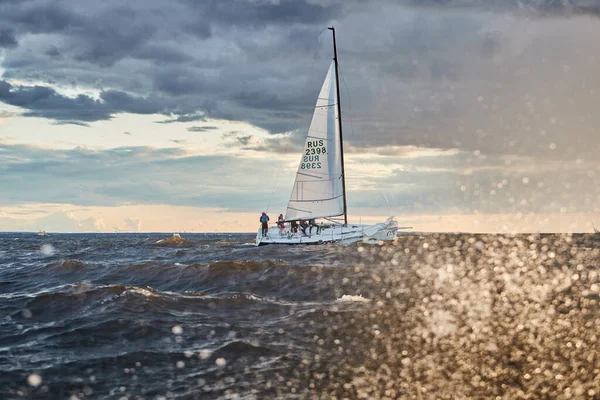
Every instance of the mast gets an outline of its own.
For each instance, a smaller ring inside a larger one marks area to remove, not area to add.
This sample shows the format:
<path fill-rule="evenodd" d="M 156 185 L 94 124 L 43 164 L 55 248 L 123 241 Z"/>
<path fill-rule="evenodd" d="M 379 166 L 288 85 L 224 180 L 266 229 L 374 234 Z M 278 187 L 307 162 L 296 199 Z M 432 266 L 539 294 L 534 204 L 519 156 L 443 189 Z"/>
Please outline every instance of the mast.
<path fill-rule="evenodd" d="M 340 143 L 340 149 L 342 172 L 342 182 L 343 198 L 344 220 L 344 225 L 347 225 L 347 212 L 346 193 L 345 182 L 344 159 L 343 143 L 342 124 L 341 102 L 340 99 L 339 71 L 337 52 L 336 44 L 335 27 L 328 27 L 328 29 L 332 31 L 333 35 L 334 59 L 335 65 L 336 87 L 339 131 Z"/>

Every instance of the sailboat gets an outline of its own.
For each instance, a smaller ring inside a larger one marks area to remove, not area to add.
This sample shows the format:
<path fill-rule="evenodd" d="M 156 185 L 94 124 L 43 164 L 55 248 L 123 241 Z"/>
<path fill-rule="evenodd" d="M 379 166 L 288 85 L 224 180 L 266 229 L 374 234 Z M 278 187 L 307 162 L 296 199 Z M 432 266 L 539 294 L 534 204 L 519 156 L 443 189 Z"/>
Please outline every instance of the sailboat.
<path fill-rule="evenodd" d="M 279 230 L 279 226 L 270 227 L 265 235 L 260 228 L 255 239 L 256 245 L 277 244 L 314 244 L 332 242 L 351 243 L 360 241 L 369 242 L 377 242 L 381 240 L 395 240 L 399 228 L 396 220 L 392 215 L 384 222 L 372 225 L 348 224 L 344 162 L 341 109 L 339 86 L 339 70 L 336 44 L 335 29 L 330 26 L 333 36 L 333 44 L 334 56 L 317 100 L 311 124 L 308 132 L 284 219 L 284 223 L 294 223 L 319 219 L 328 221 L 317 224 L 311 228 L 291 230 L 289 226 Z"/>

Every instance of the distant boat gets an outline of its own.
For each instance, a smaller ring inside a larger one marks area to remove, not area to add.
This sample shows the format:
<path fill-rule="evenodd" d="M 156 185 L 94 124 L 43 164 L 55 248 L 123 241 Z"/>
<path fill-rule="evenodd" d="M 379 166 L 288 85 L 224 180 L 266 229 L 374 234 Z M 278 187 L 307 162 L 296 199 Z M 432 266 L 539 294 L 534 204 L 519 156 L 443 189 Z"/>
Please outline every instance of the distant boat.
<path fill-rule="evenodd" d="M 331 27 L 333 35 L 333 49 L 334 57 L 319 94 L 292 190 L 283 223 L 293 223 L 325 218 L 327 222 L 318 224 L 317 229 L 313 226 L 314 235 L 306 227 L 306 235 L 299 229 L 293 233 L 288 229 L 281 232 L 277 226 L 270 228 L 264 236 L 259 229 L 255 241 L 255 245 L 278 244 L 303 244 L 333 242 L 350 243 L 360 241 L 370 242 L 384 240 L 394 240 L 397 236 L 397 232 L 399 228 L 395 217 L 390 217 L 384 222 L 373 225 L 365 225 L 347 224 L 347 214 L 341 110 L 335 30 Z M 333 219 L 343 217 L 343 221 Z"/>
<path fill-rule="evenodd" d="M 596 228 L 595 227 L 593 223 L 592 224 L 593 228 L 596 235 L 600 235 L 600 231 Z"/>
<path fill-rule="evenodd" d="M 37 234 L 37 236 L 42 236 L 44 237 L 49 235 L 44 231 L 39 231 Z"/>

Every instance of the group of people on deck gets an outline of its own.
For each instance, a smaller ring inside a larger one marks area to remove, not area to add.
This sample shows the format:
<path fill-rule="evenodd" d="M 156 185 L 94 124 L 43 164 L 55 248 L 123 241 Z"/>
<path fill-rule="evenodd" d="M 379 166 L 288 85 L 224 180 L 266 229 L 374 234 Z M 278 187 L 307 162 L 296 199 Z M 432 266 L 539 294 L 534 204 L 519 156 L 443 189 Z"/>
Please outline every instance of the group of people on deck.
<path fill-rule="evenodd" d="M 299 227 L 302 235 L 310 237 L 312 233 L 312 228 L 315 227 L 317 228 L 316 234 L 320 234 L 321 228 L 320 226 L 316 224 L 315 219 L 311 219 L 309 220 L 304 220 L 294 221 L 296 220 L 290 222 L 290 233 L 294 234 L 298 233 Z M 260 221 L 262 225 L 262 235 L 264 236 L 268 234 L 268 226 L 269 218 L 265 211 L 263 212 L 260 218 Z M 286 232 L 286 223 L 283 214 L 280 214 L 278 218 L 277 225 L 279 227 L 279 231 L 280 235 L 284 235 Z M 308 233 L 306 232 L 308 227 Z"/>

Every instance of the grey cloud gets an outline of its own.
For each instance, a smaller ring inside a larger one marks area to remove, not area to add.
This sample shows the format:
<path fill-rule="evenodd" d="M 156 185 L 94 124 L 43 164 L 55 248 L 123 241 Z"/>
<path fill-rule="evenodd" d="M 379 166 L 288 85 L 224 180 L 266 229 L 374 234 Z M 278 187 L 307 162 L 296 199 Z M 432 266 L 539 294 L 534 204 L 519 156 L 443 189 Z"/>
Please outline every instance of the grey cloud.
<path fill-rule="evenodd" d="M 596 0 L 505 0 L 501 1 L 481 0 L 405 0 L 404 4 L 415 7 L 426 7 L 444 9 L 482 10 L 489 11 L 517 11 L 527 13 L 533 13 L 540 16 L 558 16 L 581 15 L 589 15 L 596 16 L 600 15 L 600 3 Z"/>
<path fill-rule="evenodd" d="M 225 133 L 221 135 L 221 138 L 225 140 L 231 140 L 223 144 L 227 147 L 240 147 L 248 150 L 248 146 L 251 142 L 254 137 L 253 135 L 242 135 L 241 133 L 236 131 Z"/>
<path fill-rule="evenodd" d="M 507 213 L 512 214 L 582 212 L 599 212 L 600 206 L 597 199 L 600 194 L 600 189 L 589 187 L 589 179 L 596 179 L 600 170 L 592 163 L 578 164 L 574 163 L 566 164 L 547 160 L 542 162 L 529 158 L 516 159 L 507 166 L 505 158 L 500 156 L 488 157 L 475 157 L 465 153 L 442 157 L 442 162 L 434 158 L 395 158 L 393 162 L 405 164 L 409 168 L 391 168 L 391 174 L 365 180 L 350 176 L 350 183 L 358 181 L 363 189 L 375 186 L 384 191 L 392 207 L 397 214 L 420 212 L 430 213 L 449 212 L 465 214 L 482 213 Z M 349 198 L 351 205 L 367 207 L 382 203 L 379 190 L 360 194 L 358 199 Z"/>
<path fill-rule="evenodd" d="M 214 19 L 226 24 L 237 25 L 246 25 L 263 26 L 269 24 L 290 24 L 295 23 L 316 24 L 323 23 L 329 20 L 340 13 L 341 5 L 328 5 L 324 6 L 304 0 L 282 0 L 276 3 L 269 1 L 260 1 L 252 2 L 241 0 L 220 1 L 216 0 L 201 3 L 196 1 L 190 0 L 195 6 L 199 6 L 210 19 Z"/>
<path fill-rule="evenodd" d="M 204 20 L 204 21 L 193 20 L 183 24 L 182 27 L 185 31 L 192 34 L 197 37 L 201 39 L 206 39 L 212 36 L 212 29 L 209 21 Z"/>
<path fill-rule="evenodd" d="M 135 57 L 144 60 L 151 60 L 157 63 L 162 64 L 174 63 L 177 64 L 192 61 L 194 58 L 190 55 L 178 49 L 168 45 L 160 45 L 148 44 L 132 54 Z"/>
<path fill-rule="evenodd" d="M 157 123 L 175 123 L 180 122 L 184 123 L 187 122 L 206 121 L 206 116 L 202 114 L 181 114 L 183 115 L 178 115 L 171 119 L 162 121 L 157 121 Z"/>
<path fill-rule="evenodd" d="M 295 131 L 290 134 L 268 138 L 262 143 L 252 144 L 244 147 L 244 149 L 253 151 L 270 153 L 291 154 L 299 155 L 302 151 L 305 139 L 305 132 L 299 131 Z"/>
<path fill-rule="evenodd" d="M 139 114 L 146 114 L 159 113 L 168 111 L 169 106 L 167 106 L 158 99 L 154 98 L 147 98 L 135 97 L 121 91 L 113 90 L 109 90 L 101 93 L 100 96 L 107 108 L 113 113 L 124 112 Z"/>
<path fill-rule="evenodd" d="M 190 156 L 179 148 L 155 149 L 144 147 L 130 147 L 96 151 L 80 148 L 69 150 L 48 150 L 29 146 L 0 144 L 0 184 L 3 190 L 0 194 L 0 204 L 20 204 L 30 202 L 66 203 L 84 206 L 109 206 L 123 204 L 162 204 L 224 208 L 241 211 L 254 211 L 265 206 L 270 193 L 264 190 L 264 180 L 279 178 L 274 182 L 273 206 L 285 206 L 293 180 L 294 167 L 275 172 L 269 157 L 251 159 L 229 156 Z M 347 168 L 349 210 L 364 207 L 386 207 L 381 191 L 386 194 L 393 212 L 399 214 L 452 212 L 470 214 L 477 212 L 495 213 L 564 212 L 599 212 L 600 185 L 590 186 L 600 175 L 600 170 L 593 161 L 573 163 L 500 156 L 484 156 L 463 152 L 443 152 L 439 155 L 416 157 L 411 153 L 387 157 L 387 161 L 375 160 L 376 165 L 386 165 L 388 173 L 369 173 L 372 162 L 350 157 Z M 234 132 L 229 139 L 241 142 L 251 139 Z M 240 191 L 246 196 L 242 205 L 239 201 Z M 298 152 L 290 156 L 296 160 Z"/>
<path fill-rule="evenodd" d="M 277 47 L 290 53 L 310 50 L 318 35 L 302 24 L 318 25 L 343 11 L 340 6 L 330 5 L 323 6 L 303 1 L 283 1 L 279 3 L 234 1 L 228 2 L 176 3 L 165 9 L 159 1 L 145 2 L 133 1 L 126 7 L 115 1 L 99 3 L 64 2 L 55 3 L 33 0 L 29 2 L 9 2 L 0 15 L 0 22 L 7 25 L 15 35 L 35 34 L 25 45 L 30 48 L 44 42 L 41 49 L 16 49 L 4 59 L 5 79 L 43 81 L 63 85 L 80 84 L 98 87 L 106 91 L 123 89 L 138 94 L 140 101 L 150 95 L 164 103 L 164 107 L 152 106 L 158 113 L 169 109 L 179 116 L 200 113 L 222 118 L 247 121 L 275 131 L 286 131 L 297 127 L 297 122 L 277 116 L 274 120 L 266 113 L 268 104 L 261 98 L 261 83 L 255 79 L 261 75 L 255 63 L 265 62 L 267 54 L 275 54 L 267 42 L 261 42 L 262 30 L 272 24 L 292 24 L 277 41 Z M 42 112 L 39 105 L 23 115 L 82 122 L 107 118 L 118 112 L 146 112 L 148 103 L 136 107 L 132 102 L 127 108 L 104 110 L 95 117 L 85 110 L 106 108 L 91 104 L 83 105 L 54 96 L 52 101 L 62 101 L 59 112 Z M 300 107 L 301 115 L 311 107 L 302 100 L 309 98 L 306 90 L 300 92 L 296 90 L 285 97 L 276 97 L 281 107 Z M 214 43 L 208 43 L 213 54 L 205 55 L 198 43 L 190 40 L 185 34 L 194 31 L 193 37 L 206 41 L 211 38 L 212 25 L 226 29 Z M 222 40 L 237 42 L 242 53 L 226 55 L 222 50 Z M 251 68 L 239 68 L 238 58 L 259 55 L 262 59 L 253 59 Z M 255 33 L 241 32 L 237 35 L 226 31 L 232 23 Z M 49 42 L 46 33 L 57 35 L 63 40 Z M 227 66 L 216 79 L 214 71 L 223 65 Z M 278 72 L 280 82 L 286 84 L 285 73 Z M 250 108 L 260 108 L 264 111 L 257 115 Z M 243 90 L 231 90 L 228 85 L 236 85 Z M 132 79 L 125 76 L 139 73 L 143 74 Z M 277 82 L 266 91 L 277 90 Z M 280 71 L 276 65 L 272 65 L 270 71 Z M 197 64 L 185 66 L 196 60 L 196 54 L 199 58 Z M 252 36 L 259 40 L 247 41 Z M 250 98 L 244 93 L 255 93 Z M 89 102 L 84 97 L 79 103 Z M 31 103 L 23 102 L 25 109 Z M 178 122 L 186 119 L 177 117 Z M 207 66 L 210 74 L 206 77 Z M 40 91 L 36 89 L 21 91 Z"/>
<path fill-rule="evenodd" d="M 94 63 L 104 67 L 112 65 L 119 60 L 128 56 L 138 49 L 142 48 L 155 33 L 156 27 L 144 21 L 143 15 L 137 15 L 135 11 L 128 7 L 120 7 L 106 11 L 101 15 L 90 25 L 77 30 L 79 42 L 78 46 L 75 50 L 75 60 Z"/>
<path fill-rule="evenodd" d="M 243 136 L 237 137 L 237 141 L 241 144 L 244 145 L 248 145 L 253 137 L 253 135 L 246 135 L 248 136 Z"/>
<path fill-rule="evenodd" d="M 168 111 L 159 100 L 146 98 L 136 98 L 126 93 L 114 90 L 105 91 L 100 94 L 100 100 L 96 100 L 84 95 L 79 95 L 74 98 L 64 96 L 49 87 L 39 86 L 28 87 L 24 86 L 14 86 L 5 81 L 0 81 L 0 100 L 7 104 L 24 108 L 28 110 L 23 115 L 55 119 L 61 123 L 82 124 L 89 122 L 110 119 L 115 113 L 126 112 L 141 114 L 148 114 L 159 113 Z"/>
<path fill-rule="evenodd" d="M 56 46 L 51 46 L 43 53 L 54 59 L 60 58 L 61 57 L 61 53 L 60 52 Z"/>
<path fill-rule="evenodd" d="M 17 46 L 18 44 L 14 31 L 10 29 L 4 28 L 0 28 L 0 48 L 13 48 Z"/>
<path fill-rule="evenodd" d="M 16 23 L 20 31 L 31 33 L 55 33 L 64 32 L 70 28 L 85 26 L 85 19 L 67 7 L 60 3 L 49 3 L 37 1 L 31 1 L 29 2 L 15 2 L 15 8 L 10 7 L 5 11 L 4 15 Z"/>
<path fill-rule="evenodd" d="M 23 145 L 0 145 L 0 184 L 4 190 L 0 193 L 0 204 L 19 204 L 31 202 L 65 203 L 86 206 L 112 206 L 122 204 L 163 204 L 212 207 L 224 207 L 238 210 L 264 207 L 268 194 L 254 188 L 261 187 L 261 171 L 265 171 L 270 164 L 268 160 L 249 160 L 228 156 L 190 156 L 180 149 L 155 149 L 143 147 L 130 147 L 99 151 L 77 148 L 70 150 L 49 150 Z M 249 194 L 242 205 L 237 194 L 241 190 Z"/>
<path fill-rule="evenodd" d="M 89 127 L 89 124 L 84 122 L 67 120 L 59 120 L 57 121 L 56 121 L 52 124 L 59 125 L 75 125 L 83 127 Z"/>
<path fill-rule="evenodd" d="M 187 128 L 188 131 L 193 132 L 207 132 L 218 129 L 217 127 L 213 126 L 195 126 Z"/>
<path fill-rule="evenodd" d="M 108 5 L 108 9 L 101 10 L 92 17 L 76 11 L 76 7 L 70 7 L 64 3 L 51 3 L 36 1 L 32 1 L 27 4 L 14 3 L 13 7 L 8 7 L 3 14 L 8 23 L 12 23 L 19 32 L 39 34 L 49 33 L 65 35 L 68 39 L 67 44 L 67 50 L 72 53 L 74 60 L 93 63 L 104 67 L 113 65 L 117 61 L 127 56 L 135 50 L 142 47 L 152 36 L 155 30 L 154 26 L 144 22 L 144 18 L 136 13 L 132 8 L 119 5 Z"/>
<path fill-rule="evenodd" d="M 165 69 L 158 72 L 153 78 L 155 91 L 162 92 L 174 96 L 180 96 L 192 94 L 201 91 L 205 89 L 205 80 L 204 76 L 193 69 L 189 68 L 184 68 L 179 66 L 173 68 Z"/>
<path fill-rule="evenodd" d="M 83 95 L 78 96 L 74 99 L 65 97 L 48 87 L 37 86 L 31 87 L 15 87 L 5 81 L 0 81 L 0 101 L 11 105 L 26 108 L 25 116 L 36 116 L 54 119 L 64 121 L 74 120 L 81 121 L 89 121 L 106 119 L 110 119 L 110 111 L 100 102 Z"/>

